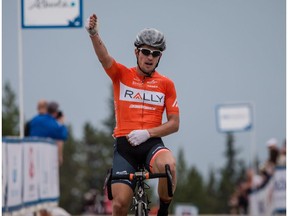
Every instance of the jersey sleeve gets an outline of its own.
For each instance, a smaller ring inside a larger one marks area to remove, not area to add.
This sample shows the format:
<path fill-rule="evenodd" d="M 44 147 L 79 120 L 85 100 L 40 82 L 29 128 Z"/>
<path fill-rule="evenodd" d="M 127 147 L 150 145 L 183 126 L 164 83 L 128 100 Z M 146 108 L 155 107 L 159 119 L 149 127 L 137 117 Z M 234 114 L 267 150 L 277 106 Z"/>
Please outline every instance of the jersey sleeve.
<path fill-rule="evenodd" d="M 170 80 L 168 78 L 166 88 L 167 86 L 166 92 L 165 103 L 166 107 L 166 111 L 167 115 L 172 114 L 179 114 L 179 109 L 177 100 L 177 96 L 175 87 L 174 83 Z"/>
<path fill-rule="evenodd" d="M 114 83 L 117 80 L 119 80 L 122 74 L 123 69 L 128 69 L 125 66 L 119 63 L 114 59 L 112 64 L 110 68 L 105 69 L 105 70 L 107 74 Z"/>

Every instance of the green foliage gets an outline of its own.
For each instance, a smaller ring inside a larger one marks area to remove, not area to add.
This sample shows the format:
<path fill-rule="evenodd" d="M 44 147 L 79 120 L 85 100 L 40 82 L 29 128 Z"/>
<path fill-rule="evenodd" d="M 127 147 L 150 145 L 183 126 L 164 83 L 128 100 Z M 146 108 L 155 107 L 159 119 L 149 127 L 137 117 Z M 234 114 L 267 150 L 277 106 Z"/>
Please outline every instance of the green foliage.
<path fill-rule="evenodd" d="M 105 177 L 106 177 L 107 171 L 112 165 L 112 161 L 113 145 L 114 141 L 111 134 L 106 134 L 105 132 L 99 131 L 95 128 L 89 123 L 86 123 L 84 127 L 84 136 L 83 140 L 84 150 L 86 157 L 86 162 L 87 170 L 86 177 L 87 183 L 90 187 L 95 189 L 102 190 L 103 185 Z"/>
<path fill-rule="evenodd" d="M 85 156 L 83 155 L 84 149 L 80 142 L 74 139 L 72 131 L 70 126 L 69 131 L 69 136 L 67 141 L 65 142 L 63 152 L 63 163 L 60 167 L 60 200 L 59 205 L 65 209 L 72 214 L 77 214 L 82 211 L 83 205 L 82 206 L 83 198 L 83 194 L 88 190 L 88 186 L 85 182 L 84 178 L 87 168 L 85 162 Z"/>
<path fill-rule="evenodd" d="M 19 111 L 15 101 L 16 100 L 16 96 L 9 83 L 7 81 L 4 86 L 3 94 L 2 99 L 2 136 L 18 136 L 19 134 Z"/>
<path fill-rule="evenodd" d="M 221 178 L 218 188 L 218 197 L 222 202 L 219 203 L 219 212 L 222 213 L 229 213 L 229 208 L 228 201 L 233 193 L 236 186 L 243 173 L 244 165 L 241 161 L 237 161 L 236 158 L 237 152 L 234 147 L 234 138 L 232 134 L 228 132 L 227 137 L 227 144 L 226 142 L 227 147 L 225 152 L 224 154 L 227 160 L 225 166 L 220 170 Z M 240 168 L 242 169 L 239 169 L 239 165 L 241 165 Z"/>
<path fill-rule="evenodd" d="M 234 138 L 232 134 L 227 134 L 227 141 L 226 145 L 227 147 L 224 153 L 226 159 L 226 163 L 224 167 L 216 171 L 212 169 L 210 170 L 207 183 L 204 180 L 198 170 L 194 167 L 187 168 L 184 157 L 184 154 L 182 148 L 179 152 L 177 159 L 177 168 L 178 172 L 177 175 L 178 179 L 176 191 L 173 199 L 172 208 L 178 203 L 182 203 L 195 205 L 199 210 L 199 214 L 209 214 L 214 213 L 222 214 L 229 213 L 229 207 L 228 202 L 232 193 L 233 193 L 237 183 L 243 174 L 245 170 L 245 165 L 242 160 L 237 160 L 236 157 L 238 152 L 234 148 Z"/>

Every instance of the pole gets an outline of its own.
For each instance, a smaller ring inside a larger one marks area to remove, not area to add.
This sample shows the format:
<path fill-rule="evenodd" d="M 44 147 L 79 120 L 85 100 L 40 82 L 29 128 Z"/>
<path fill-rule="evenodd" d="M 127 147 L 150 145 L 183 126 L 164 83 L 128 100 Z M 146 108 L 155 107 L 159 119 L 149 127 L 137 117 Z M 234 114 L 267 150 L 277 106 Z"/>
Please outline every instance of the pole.
<path fill-rule="evenodd" d="M 20 138 L 23 138 L 24 136 L 24 109 L 23 90 L 23 57 L 22 53 L 23 51 L 22 46 L 23 46 L 22 42 L 22 38 L 21 19 L 21 0 L 18 0 L 18 60 L 19 78 L 19 128 Z"/>

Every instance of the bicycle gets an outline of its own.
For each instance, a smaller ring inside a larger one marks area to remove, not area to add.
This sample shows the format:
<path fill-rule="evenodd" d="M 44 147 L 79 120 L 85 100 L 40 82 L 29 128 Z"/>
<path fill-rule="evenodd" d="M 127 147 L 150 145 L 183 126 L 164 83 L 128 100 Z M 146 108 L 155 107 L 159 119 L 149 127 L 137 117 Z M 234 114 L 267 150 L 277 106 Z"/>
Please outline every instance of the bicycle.
<path fill-rule="evenodd" d="M 150 189 L 149 185 L 145 182 L 145 180 L 158 178 L 167 178 L 167 186 L 168 194 L 171 198 L 173 196 L 172 177 L 170 167 L 167 163 L 165 166 L 165 173 L 151 173 L 147 171 L 144 167 L 144 165 L 141 165 L 135 173 L 131 173 L 120 175 L 112 175 L 112 169 L 109 169 L 105 181 L 103 189 L 105 190 L 107 188 L 108 195 L 108 199 L 111 200 L 113 199 L 111 187 L 111 181 L 113 180 L 126 179 L 132 181 L 132 180 L 136 180 L 136 188 L 134 192 L 133 198 L 132 207 L 131 209 L 135 211 L 135 216 L 148 216 L 149 210 L 149 205 L 150 203 L 148 195 L 145 190 Z"/>

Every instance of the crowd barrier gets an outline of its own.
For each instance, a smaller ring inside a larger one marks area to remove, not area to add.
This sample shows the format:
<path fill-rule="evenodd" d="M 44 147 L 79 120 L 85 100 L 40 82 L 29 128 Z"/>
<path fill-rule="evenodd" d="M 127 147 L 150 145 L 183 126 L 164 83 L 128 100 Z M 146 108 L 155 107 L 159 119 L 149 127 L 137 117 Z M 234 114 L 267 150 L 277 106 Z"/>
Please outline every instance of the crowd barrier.
<path fill-rule="evenodd" d="M 58 149 L 56 144 L 52 139 L 30 138 L 26 138 L 22 139 L 16 138 L 3 137 L 2 140 L 2 215 L 26 215 L 39 209 L 58 205 L 59 197 L 59 177 L 58 154 Z"/>
<path fill-rule="evenodd" d="M 253 190 L 249 196 L 249 215 L 258 216 L 266 216 L 277 215 L 281 214 L 285 215 L 286 211 L 286 166 L 277 166 L 273 175 L 262 187 Z"/>

